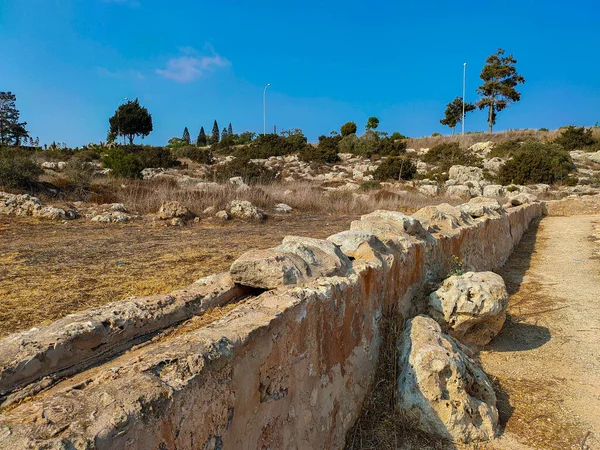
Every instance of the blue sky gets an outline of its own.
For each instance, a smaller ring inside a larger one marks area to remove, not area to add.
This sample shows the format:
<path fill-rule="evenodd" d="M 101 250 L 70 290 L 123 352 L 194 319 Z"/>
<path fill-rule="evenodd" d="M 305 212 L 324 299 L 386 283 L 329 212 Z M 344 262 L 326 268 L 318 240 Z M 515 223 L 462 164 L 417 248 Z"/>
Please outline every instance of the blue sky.
<path fill-rule="evenodd" d="M 0 90 L 16 93 L 17 104 L 31 134 L 48 143 L 54 140 L 74 146 L 105 140 L 109 117 L 124 98 L 137 98 L 153 114 L 154 132 L 143 142 L 164 145 L 171 136 L 180 136 L 186 125 L 195 138 L 201 125 L 210 130 L 215 118 L 222 128 L 231 122 L 235 131 L 263 131 L 262 98 L 264 85 L 273 83 L 267 92 L 268 129 L 302 128 L 311 141 L 352 119 L 362 128 L 368 116 L 379 116 L 381 130 L 416 136 L 449 131 L 439 123 L 447 102 L 462 94 L 462 62 L 467 62 L 467 100 L 475 102 L 479 76 L 486 57 L 500 47 L 517 57 L 517 68 L 526 78 L 521 101 L 499 114 L 496 129 L 554 127 L 568 124 L 591 125 L 600 120 L 600 59 L 596 54 L 600 45 L 600 5 L 592 0 L 554 1 L 423 1 L 417 2 L 307 1 L 93 0 L 0 0 Z M 486 130 L 485 113 L 478 111 L 467 117 L 466 130 Z"/>

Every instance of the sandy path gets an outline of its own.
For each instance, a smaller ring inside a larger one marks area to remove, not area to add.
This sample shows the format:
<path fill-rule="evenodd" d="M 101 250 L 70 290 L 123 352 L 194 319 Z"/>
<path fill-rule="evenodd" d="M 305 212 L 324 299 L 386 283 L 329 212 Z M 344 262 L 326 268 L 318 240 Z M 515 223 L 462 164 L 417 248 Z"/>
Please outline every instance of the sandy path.
<path fill-rule="evenodd" d="M 489 447 L 501 449 L 536 448 L 551 449 L 600 449 L 600 278 L 599 241 L 600 216 L 572 216 L 568 217 L 544 217 L 537 231 L 529 231 L 516 252 L 499 272 L 507 283 L 511 297 L 508 311 L 511 317 L 500 334 L 480 355 L 483 367 L 490 377 L 496 379 L 499 392 L 499 407 L 505 431 L 502 437 Z M 596 232 L 596 239 L 590 238 Z"/>

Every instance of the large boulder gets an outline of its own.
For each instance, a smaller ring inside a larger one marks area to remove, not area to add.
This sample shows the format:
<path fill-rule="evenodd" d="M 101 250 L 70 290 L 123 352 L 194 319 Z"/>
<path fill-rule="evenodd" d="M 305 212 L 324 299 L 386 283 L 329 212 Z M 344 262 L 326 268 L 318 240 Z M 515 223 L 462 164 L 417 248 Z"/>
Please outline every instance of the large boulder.
<path fill-rule="evenodd" d="M 600 151 L 596 151 L 598 152 L 588 154 L 588 159 L 593 162 L 596 163 L 600 164 Z"/>
<path fill-rule="evenodd" d="M 0 214 L 19 216 L 30 216 L 44 219 L 55 220 L 70 220 L 79 217 L 78 211 L 73 208 L 64 209 L 51 206 L 44 206 L 42 202 L 37 198 L 26 194 L 11 194 L 0 191 Z"/>
<path fill-rule="evenodd" d="M 495 393 L 487 376 L 472 358 L 470 350 L 451 337 L 444 334 L 437 322 L 427 316 L 417 316 L 408 322 L 398 344 L 399 357 L 398 366 L 397 407 L 414 426 L 428 433 L 454 442 L 466 443 L 494 438 L 497 432 L 498 415 Z"/>
<path fill-rule="evenodd" d="M 351 230 L 346 230 L 328 237 L 327 240 L 338 246 L 345 255 L 356 260 L 369 260 L 377 257 L 380 255 L 388 253 L 388 250 L 384 243 L 374 234 L 365 230 L 353 229 Z"/>
<path fill-rule="evenodd" d="M 483 188 L 483 195 L 484 197 L 493 198 L 502 197 L 505 195 L 505 191 L 503 186 L 501 185 L 488 185 Z"/>
<path fill-rule="evenodd" d="M 493 173 L 498 173 L 501 169 L 504 164 L 504 162 L 501 158 L 497 157 L 493 157 L 493 158 L 485 160 L 483 164 L 484 168 Z"/>
<path fill-rule="evenodd" d="M 502 206 L 497 200 L 489 198 L 478 197 L 472 199 L 467 203 L 460 205 L 459 208 L 470 216 L 474 218 L 489 216 L 497 216 L 505 212 Z"/>
<path fill-rule="evenodd" d="M 329 241 L 303 237 L 287 236 L 279 246 L 271 249 L 263 250 L 252 250 L 245 253 L 232 264 L 230 271 L 232 280 L 239 284 L 264 289 L 273 289 L 280 286 L 298 284 L 314 278 L 346 275 L 351 268 L 351 261 L 335 244 Z"/>
<path fill-rule="evenodd" d="M 451 276 L 444 281 L 441 287 L 430 295 L 428 301 L 428 313 L 441 325 L 443 330 L 462 342 L 482 346 L 490 342 L 501 330 L 506 318 L 506 310 L 509 296 L 502 277 L 492 272 L 468 272 L 459 276 Z"/>
<path fill-rule="evenodd" d="M 462 185 L 456 185 L 452 186 L 446 186 L 446 195 L 450 197 L 466 200 L 470 199 L 472 196 L 471 190 L 468 186 Z"/>
<path fill-rule="evenodd" d="M 484 179 L 483 175 L 483 171 L 481 168 L 473 167 L 458 165 L 453 165 L 449 170 L 449 178 L 455 180 L 460 184 L 468 182 L 476 182 L 480 181 Z"/>
<path fill-rule="evenodd" d="M 447 232 L 462 226 L 467 225 L 472 223 L 471 217 L 461 209 L 446 203 L 434 206 L 428 206 L 421 209 L 414 213 L 413 217 L 419 220 L 428 231 L 433 232 Z"/>
<path fill-rule="evenodd" d="M 418 219 L 395 211 L 377 210 L 361 217 L 360 221 L 353 221 L 351 224 L 351 229 L 359 229 L 373 232 L 375 234 L 381 233 L 386 234 L 398 234 L 405 233 L 422 237 L 426 236 L 426 231 L 421 223 Z"/>
<path fill-rule="evenodd" d="M 508 201 L 510 205 L 515 206 L 519 206 L 521 205 L 535 203 L 539 201 L 535 195 L 522 192 L 516 195 L 509 197 Z"/>
<path fill-rule="evenodd" d="M 244 220 L 263 220 L 265 217 L 264 213 L 262 212 L 255 206 L 251 202 L 244 200 L 234 200 L 229 203 L 228 208 L 227 208 L 232 217 Z"/>

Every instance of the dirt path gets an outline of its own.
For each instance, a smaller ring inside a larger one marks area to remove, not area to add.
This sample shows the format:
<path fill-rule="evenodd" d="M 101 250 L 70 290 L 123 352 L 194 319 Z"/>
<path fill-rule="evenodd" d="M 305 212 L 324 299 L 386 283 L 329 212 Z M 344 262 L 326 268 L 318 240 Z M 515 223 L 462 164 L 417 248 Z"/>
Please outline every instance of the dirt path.
<path fill-rule="evenodd" d="M 600 261 L 598 257 L 600 249 L 600 216 L 572 216 L 568 217 L 547 217 L 542 220 L 537 231 L 528 232 L 518 249 L 499 273 L 504 277 L 511 294 L 509 309 L 510 318 L 501 333 L 481 354 L 483 369 L 497 382 L 501 423 L 506 428 L 501 438 L 488 447 L 497 449 L 541 448 L 546 449 L 600 449 Z"/>

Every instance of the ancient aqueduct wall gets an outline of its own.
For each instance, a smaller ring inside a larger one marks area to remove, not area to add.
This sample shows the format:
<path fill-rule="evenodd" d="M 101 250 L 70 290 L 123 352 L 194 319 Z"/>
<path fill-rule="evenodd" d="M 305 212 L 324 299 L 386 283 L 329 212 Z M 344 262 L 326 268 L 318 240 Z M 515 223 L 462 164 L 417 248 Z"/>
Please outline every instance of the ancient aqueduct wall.
<path fill-rule="evenodd" d="M 338 254 L 337 275 L 316 277 L 327 251 L 328 241 L 305 240 L 315 260 L 299 283 L 260 291 L 234 283 L 229 273 L 209 277 L 171 294 L 123 301 L 68 316 L 52 325 L 9 336 L 0 342 L 0 449 L 48 448 L 53 449 L 306 449 L 343 447 L 347 430 L 352 426 L 369 391 L 381 341 L 379 319 L 390 311 L 407 318 L 419 312 L 419 299 L 452 269 L 456 255 L 477 270 L 493 270 L 504 263 L 534 218 L 542 216 L 543 205 L 535 202 L 501 210 L 470 203 L 458 209 L 447 205 L 425 208 L 411 217 L 397 213 L 375 212 L 352 224 L 351 230 L 329 237 L 345 254 Z M 209 307 L 231 301 L 238 301 L 234 311 L 207 326 L 168 335 L 157 333 L 201 314 Z M 273 265 L 283 264 L 275 254 Z M 254 259 L 265 260 L 262 253 Z"/>

